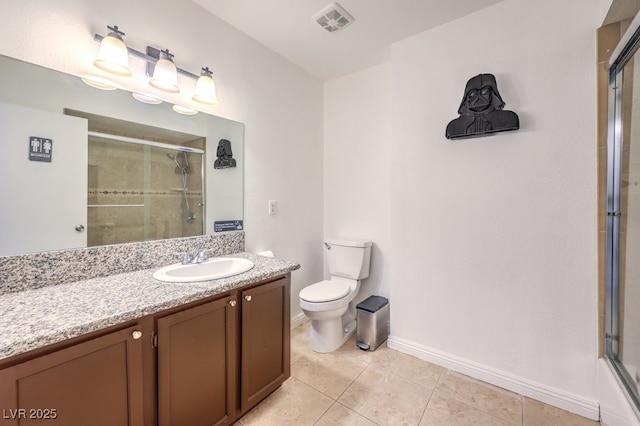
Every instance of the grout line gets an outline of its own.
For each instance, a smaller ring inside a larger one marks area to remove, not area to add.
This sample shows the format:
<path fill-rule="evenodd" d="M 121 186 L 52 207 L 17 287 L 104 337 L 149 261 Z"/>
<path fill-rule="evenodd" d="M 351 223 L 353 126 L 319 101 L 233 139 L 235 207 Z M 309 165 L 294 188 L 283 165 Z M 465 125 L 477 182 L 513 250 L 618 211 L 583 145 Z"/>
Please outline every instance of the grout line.
<path fill-rule="evenodd" d="M 319 417 L 313 424 L 316 425 L 329 411 L 337 402 L 338 401 L 334 400 L 333 404 L 330 405 Z M 323 394 L 324 396 L 324 393 Z"/>
<path fill-rule="evenodd" d="M 514 425 L 518 426 L 518 424 L 512 422 L 493 413 L 489 412 L 484 409 L 472 405 L 462 400 L 457 397 L 457 392 L 454 392 L 454 394 L 446 397 L 452 399 L 466 406 L 490 416 L 495 418 L 503 422 Z M 470 379 L 474 382 L 476 382 L 481 385 L 488 385 L 492 387 L 496 387 L 496 386 L 475 378 L 447 369 L 446 368 L 441 377 L 448 372 L 459 374 Z M 519 426 L 524 426 L 524 411 L 523 396 L 519 394 L 514 393 L 510 391 L 506 391 L 515 394 L 521 406 L 521 421 Z M 505 390 L 504 389 L 497 387 L 499 389 Z"/>
<path fill-rule="evenodd" d="M 370 362 L 349 384 L 336 399 L 336 403 L 344 394 L 358 379 L 364 372 L 366 370 L 369 368 Z M 356 410 L 351 410 L 354 411 Z M 357 413 L 360 414 L 362 413 Z"/>
<path fill-rule="evenodd" d="M 432 390 L 426 405 L 424 410 L 422 413 L 418 422 L 418 426 L 422 421 L 423 419 L 426 414 L 428 407 L 435 392 L 435 388 L 436 390 L 435 386 Z"/>
<path fill-rule="evenodd" d="M 309 387 L 319 392 L 326 397 L 334 401 L 313 424 L 319 423 L 322 418 L 337 404 L 377 425 L 379 423 L 357 410 L 346 405 L 338 400 L 361 378 L 367 369 L 372 368 L 379 359 L 374 350 L 369 357 L 364 357 L 361 359 L 356 355 L 355 356 L 362 364 L 364 368 L 352 379 L 342 392 L 335 398 L 328 395 L 311 385 L 293 376 L 292 377 Z M 504 389 L 479 379 L 474 378 L 447 368 L 443 368 L 431 390 L 426 406 L 419 419 L 418 423 L 426 419 L 426 413 L 439 386 L 444 383 L 446 375 L 451 374 L 459 375 L 481 385 L 486 385 L 490 388 L 495 388 L 513 395 L 517 400 L 521 410 L 520 426 L 525 426 L 525 397 L 521 394 Z M 502 417 L 498 414 L 486 411 L 488 407 L 480 407 L 472 405 L 459 398 L 459 394 L 454 387 L 454 392 L 450 395 L 442 393 L 443 397 L 459 403 L 475 411 L 489 416 L 497 421 L 503 422 L 506 424 L 518 426 L 517 419 L 507 419 Z M 381 372 L 392 375 L 419 385 L 423 387 L 429 387 L 419 383 L 415 382 L 411 379 L 394 373 L 388 369 L 380 368 Z M 348 352 L 343 355 L 349 358 L 355 355 Z M 303 354 L 292 366 L 305 357 Z M 396 350 L 387 347 L 387 350 L 396 351 Z M 367 406 L 368 402 L 363 405 Z M 243 423 L 238 423 L 239 426 Z M 429 364 L 438 365 L 434 363 Z"/>

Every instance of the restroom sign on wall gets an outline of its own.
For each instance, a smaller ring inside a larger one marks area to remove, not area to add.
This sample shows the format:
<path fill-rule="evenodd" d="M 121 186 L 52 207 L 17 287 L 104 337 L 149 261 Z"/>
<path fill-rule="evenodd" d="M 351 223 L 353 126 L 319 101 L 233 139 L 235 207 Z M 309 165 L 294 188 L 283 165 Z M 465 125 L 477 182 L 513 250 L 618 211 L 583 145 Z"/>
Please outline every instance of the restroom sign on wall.
<path fill-rule="evenodd" d="M 29 161 L 52 162 L 52 140 L 47 138 L 35 137 L 31 136 L 29 139 Z"/>

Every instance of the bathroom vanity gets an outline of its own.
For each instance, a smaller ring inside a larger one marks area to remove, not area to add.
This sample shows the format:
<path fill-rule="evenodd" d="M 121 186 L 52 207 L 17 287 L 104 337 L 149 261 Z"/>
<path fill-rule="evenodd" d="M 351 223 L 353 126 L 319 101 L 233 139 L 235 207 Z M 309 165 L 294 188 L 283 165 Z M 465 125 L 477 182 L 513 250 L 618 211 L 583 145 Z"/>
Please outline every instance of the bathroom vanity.
<path fill-rule="evenodd" d="M 3 425 L 29 424 L 55 418 L 61 425 L 128 425 L 231 424 L 284 382 L 290 375 L 290 274 L 299 264 L 242 253 L 256 264 L 252 270 L 232 277 L 197 283 L 165 283 L 152 279 L 152 269 L 0 295 L 4 315 L 0 319 L 0 409 Z"/>

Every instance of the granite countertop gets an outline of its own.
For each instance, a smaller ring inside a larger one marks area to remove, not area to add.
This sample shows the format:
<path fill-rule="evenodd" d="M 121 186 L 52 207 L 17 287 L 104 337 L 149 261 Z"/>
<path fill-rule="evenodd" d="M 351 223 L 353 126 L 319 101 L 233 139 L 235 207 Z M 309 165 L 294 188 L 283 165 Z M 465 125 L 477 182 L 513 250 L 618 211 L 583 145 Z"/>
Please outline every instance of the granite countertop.
<path fill-rule="evenodd" d="M 228 256 L 248 258 L 255 263 L 254 268 L 242 274 L 216 280 L 185 283 L 167 283 L 156 280 L 151 276 L 158 268 L 126 273 L 0 295 L 0 360 L 71 338 L 129 321 L 214 295 L 219 294 L 267 279 L 279 276 L 299 268 L 298 264 L 278 259 L 259 256 L 249 253 L 239 253 Z"/>

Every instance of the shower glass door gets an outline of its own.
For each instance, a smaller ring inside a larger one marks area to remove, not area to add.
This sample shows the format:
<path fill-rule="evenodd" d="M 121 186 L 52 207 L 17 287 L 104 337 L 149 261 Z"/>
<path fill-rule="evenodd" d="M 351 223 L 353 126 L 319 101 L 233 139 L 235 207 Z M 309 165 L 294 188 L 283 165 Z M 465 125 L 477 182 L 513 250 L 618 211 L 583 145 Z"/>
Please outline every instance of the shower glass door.
<path fill-rule="evenodd" d="M 88 211 L 87 244 L 91 246 L 202 235 L 204 226 L 203 179 L 203 151 L 198 149 L 94 133 L 89 136 L 88 160 Z"/>
<path fill-rule="evenodd" d="M 640 32 L 636 32 L 629 45 L 612 65 L 610 72 L 610 114 L 608 145 L 607 264 L 606 335 L 605 351 L 630 399 L 636 407 L 636 412 L 640 413 L 640 261 L 640 63 L 635 67 L 635 55 L 640 39 Z"/>

